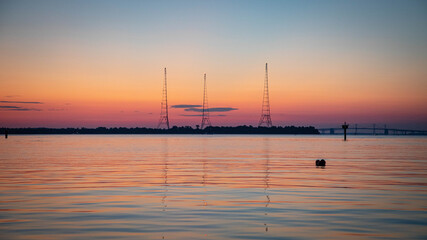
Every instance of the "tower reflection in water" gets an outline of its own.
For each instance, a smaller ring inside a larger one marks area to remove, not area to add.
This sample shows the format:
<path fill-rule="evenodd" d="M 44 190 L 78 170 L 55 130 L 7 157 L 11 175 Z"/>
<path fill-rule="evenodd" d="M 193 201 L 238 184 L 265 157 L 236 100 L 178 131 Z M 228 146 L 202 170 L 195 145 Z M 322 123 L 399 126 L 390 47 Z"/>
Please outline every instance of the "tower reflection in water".
<path fill-rule="evenodd" d="M 207 189 L 207 183 L 208 185 L 207 178 L 207 169 L 208 153 L 207 155 L 206 145 L 208 144 L 206 139 L 203 140 L 205 141 L 202 148 L 203 149 L 202 162 L 202 173 L 203 171 L 202 180 L 202 186 L 204 193 L 203 195 L 202 193 L 202 203 L 203 209 L 206 214 L 207 211 L 207 205 L 208 207 L 207 200 L 208 196 Z M 204 234 L 204 237 L 207 238 L 208 232 L 207 234 L 207 230 Z"/>
<path fill-rule="evenodd" d="M 202 177 L 202 186 L 204 190 L 203 201 L 203 206 L 207 206 L 207 200 L 206 202 L 207 196 L 207 191 L 206 187 L 207 181 L 207 172 L 206 168 L 207 162 L 206 158 L 208 158 L 205 156 L 202 161 L 203 174 Z"/>
<path fill-rule="evenodd" d="M 264 181 L 264 193 L 266 197 L 265 211 L 264 215 L 265 217 L 264 221 L 265 231 L 268 232 L 268 223 L 267 225 L 268 219 L 268 208 L 271 200 L 268 192 L 269 186 L 269 166 L 270 162 L 269 149 L 269 138 L 264 138 L 264 145 L 265 159 L 264 170 L 265 168 Z"/>
<path fill-rule="evenodd" d="M 161 199 L 162 207 L 162 212 L 164 212 L 165 218 L 166 220 L 167 218 L 167 212 L 166 214 L 167 206 L 167 202 L 166 202 L 168 194 L 168 138 L 164 138 L 162 139 L 163 151 L 163 185 L 163 195 Z M 165 236 L 163 232 L 162 237 L 162 239 L 165 239 Z"/>

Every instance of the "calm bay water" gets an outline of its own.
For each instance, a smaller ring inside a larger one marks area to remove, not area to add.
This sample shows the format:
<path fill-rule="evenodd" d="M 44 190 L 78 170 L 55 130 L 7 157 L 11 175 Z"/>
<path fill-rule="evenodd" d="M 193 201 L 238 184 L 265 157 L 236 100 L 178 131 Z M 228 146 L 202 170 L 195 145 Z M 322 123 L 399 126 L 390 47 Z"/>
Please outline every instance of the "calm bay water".
<path fill-rule="evenodd" d="M 336 136 L 200 136 L 132 135 L 105 135 L 13 136 L 0 140 L 0 239 L 234 239 L 413 239 L 427 239 L 427 137 L 351 137 L 346 143 Z M 314 160 L 324 158 L 328 161 L 325 168 L 314 167 Z"/>

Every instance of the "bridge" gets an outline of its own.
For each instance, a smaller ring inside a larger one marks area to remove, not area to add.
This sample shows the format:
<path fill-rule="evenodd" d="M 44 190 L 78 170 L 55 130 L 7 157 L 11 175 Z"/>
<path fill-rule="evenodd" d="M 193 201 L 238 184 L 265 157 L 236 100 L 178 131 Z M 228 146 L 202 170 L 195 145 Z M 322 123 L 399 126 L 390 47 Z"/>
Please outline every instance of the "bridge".
<path fill-rule="evenodd" d="M 427 130 L 417 130 L 399 129 L 395 128 L 379 127 L 357 127 L 357 125 L 354 126 L 347 129 L 347 134 L 350 135 L 427 135 Z M 322 134 L 328 134 L 333 135 L 335 134 L 340 135 L 344 134 L 344 130 L 341 128 L 318 128 L 319 132 Z"/>

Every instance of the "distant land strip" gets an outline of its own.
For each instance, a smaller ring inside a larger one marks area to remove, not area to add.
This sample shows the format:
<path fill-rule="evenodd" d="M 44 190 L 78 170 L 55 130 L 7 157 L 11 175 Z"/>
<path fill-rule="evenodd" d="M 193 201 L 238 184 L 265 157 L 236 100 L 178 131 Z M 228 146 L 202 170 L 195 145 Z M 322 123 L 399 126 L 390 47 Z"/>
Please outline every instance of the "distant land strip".
<path fill-rule="evenodd" d="M 92 128 L 0 128 L 0 133 L 4 135 L 6 130 L 8 134 L 320 134 L 318 130 L 312 126 L 304 127 L 305 126 L 298 127 L 292 126 L 280 127 L 282 126 L 274 127 L 256 127 L 243 125 L 245 126 L 228 127 L 224 126 L 220 127 L 207 127 L 204 129 L 195 129 L 189 126 L 185 126 L 179 127 L 175 126 L 169 129 L 145 128 L 128 128 L 120 127 L 108 128 L 104 127 Z"/>

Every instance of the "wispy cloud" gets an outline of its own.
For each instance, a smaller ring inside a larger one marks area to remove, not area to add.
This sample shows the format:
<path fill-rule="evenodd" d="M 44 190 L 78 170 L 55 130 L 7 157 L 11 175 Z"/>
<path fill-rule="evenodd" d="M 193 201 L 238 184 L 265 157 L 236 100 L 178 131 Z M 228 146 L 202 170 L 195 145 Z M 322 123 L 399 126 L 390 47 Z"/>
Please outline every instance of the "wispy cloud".
<path fill-rule="evenodd" d="M 203 112 L 202 105 L 188 104 L 181 104 L 177 105 L 172 105 L 171 108 L 175 108 L 184 109 L 184 111 L 189 112 L 195 112 L 199 113 Z M 213 113 L 218 112 L 227 112 L 231 111 L 238 110 L 238 108 L 230 107 L 216 107 L 212 108 L 208 108 L 208 111 Z M 190 117 L 201 116 L 200 114 L 183 114 L 180 116 L 186 116 Z M 227 116 L 225 115 L 210 115 L 213 116 Z"/>
<path fill-rule="evenodd" d="M 43 104 L 42 102 L 32 101 L 27 101 L 29 102 L 25 101 L 9 101 L 1 100 L 0 103 L 15 103 L 30 104 Z"/>
<path fill-rule="evenodd" d="M 171 108 L 191 108 L 202 107 L 202 105 L 195 105 L 185 104 L 182 104 L 178 105 L 172 105 Z"/>
<path fill-rule="evenodd" d="M 0 106 L 0 109 L 10 111 L 41 111 L 41 109 L 30 108 L 26 108 L 17 106 Z"/>
<path fill-rule="evenodd" d="M 179 116 L 190 117 L 200 117 L 203 115 L 201 114 L 182 114 Z M 223 117 L 228 116 L 223 114 L 219 114 L 217 115 L 209 115 L 212 116 L 219 117 Z"/>
<path fill-rule="evenodd" d="M 195 117 L 202 116 L 202 114 L 192 114 L 194 115 L 190 114 L 182 114 L 179 116 L 191 117 Z"/>
<path fill-rule="evenodd" d="M 219 107 L 215 108 L 208 108 L 209 112 L 227 112 L 231 111 L 238 110 L 238 108 L 226 107 Z M 199 108 L 186 108 L 185 111 L 199 112 L 203 112 L 203 109 Z"/>
<path fill-rule="evenodd" d="M 7 109 L 17 109 L 21 107 L 16 106 L 0 106 L 0 108 Z"/>

